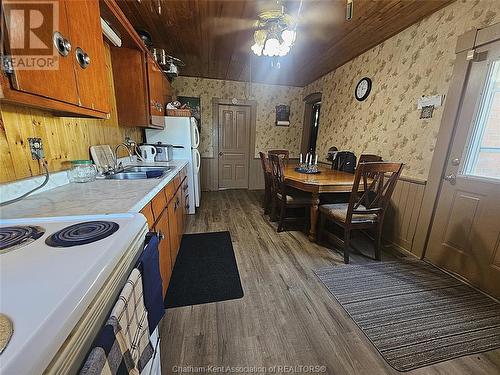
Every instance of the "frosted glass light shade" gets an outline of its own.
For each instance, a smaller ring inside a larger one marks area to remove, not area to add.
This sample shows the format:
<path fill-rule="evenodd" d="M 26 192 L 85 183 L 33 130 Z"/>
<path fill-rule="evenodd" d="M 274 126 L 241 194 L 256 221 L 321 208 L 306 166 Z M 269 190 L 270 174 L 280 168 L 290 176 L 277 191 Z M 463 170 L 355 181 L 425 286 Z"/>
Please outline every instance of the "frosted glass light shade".
<path fill-rule="evenodd" d="M 293 30 L 289 30 L 287 29 L 282 31 L 281 37 L 283 40 L 284 44 L 290 47 L 292 46 L 294 42 L 296 37 L 296 32 Z"/>

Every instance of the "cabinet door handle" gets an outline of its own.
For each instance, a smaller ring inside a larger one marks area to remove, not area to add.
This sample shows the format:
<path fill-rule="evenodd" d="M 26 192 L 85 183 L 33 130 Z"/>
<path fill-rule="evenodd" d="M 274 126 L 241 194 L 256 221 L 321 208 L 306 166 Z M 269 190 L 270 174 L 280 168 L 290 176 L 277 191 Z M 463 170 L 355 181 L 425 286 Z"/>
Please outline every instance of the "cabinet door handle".
<path fill-rule="evenodd" d="M 71 50 L 71 44 L 68 39 L 64 38 L 64 37 L 60 32 L 56 31 L 55 31 L 53 35 L 53 42 L 56 48 L 61 56 L 67 56 Z"/>
<path fill-rule="evenodd" d="M 80 65 L 82 69 L 86 69 L 90 64 L 91 60 L 89 55 L 82 49 L 79 47 L 77 47 L 75 52 L 77 61 L 79 65 Z"/>

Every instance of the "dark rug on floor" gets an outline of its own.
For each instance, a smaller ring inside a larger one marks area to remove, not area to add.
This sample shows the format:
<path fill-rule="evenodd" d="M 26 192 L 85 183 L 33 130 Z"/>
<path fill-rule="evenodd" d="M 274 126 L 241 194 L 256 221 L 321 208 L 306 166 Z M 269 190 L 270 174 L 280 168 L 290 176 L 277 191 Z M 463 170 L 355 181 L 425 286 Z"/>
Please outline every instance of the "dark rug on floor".
<path fill-rule="evenodd" d="M 241 298 L 244 295 L 234 252 L 229 231 L 218 232 L 183 235 L 181 244 L 164 303 L 165 308 L 169 308 L 193 305 Z"/>
<path fill-rule="evenodd" d="M 316 270 L 316 274 L 389 364 L 398 371 L 406 371 L 454 358 L 490 350 L 500 347 L 500 304 L 438 269 L 422 261 L 401 261 L 339 266 Z"/>

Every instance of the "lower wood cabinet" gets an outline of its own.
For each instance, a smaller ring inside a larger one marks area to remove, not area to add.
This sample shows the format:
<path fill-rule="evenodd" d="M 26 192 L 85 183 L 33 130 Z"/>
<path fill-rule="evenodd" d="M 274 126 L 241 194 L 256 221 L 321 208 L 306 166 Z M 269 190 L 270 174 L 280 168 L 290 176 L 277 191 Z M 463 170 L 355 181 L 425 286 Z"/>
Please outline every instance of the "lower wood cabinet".
<path fill-rule="evenodd" d="M 158 235 L 160 240 L 159 245 L 160 272 L 162 277 L 163 285 L 163 296 L 165 297 L 172 272 L 178 254 L 183 233 L 185 228 L 186 218 L 189 208 L 188 203 L 188 181 L 183 169 L 172 181 L 149 202 L 148 202 L 140 212 L 145 216 L 151 231 L 155 231 Z"/>
<path fill-rule="evenodd" d="M 172 272 L 173 267 L 172 252 L 170 241 L 169 223 L 168 216 L 168 211 L 169 210 L 165 209 L 160 216 L 156 224 L 155 225 L 155 229 L 157 232 L 160 240 L 158 249 L 159 251 L 159 261 L 160 271 L 162 278 L 162 284 L 163 296 L 165 297 Z"/>
<path fill-rule="evenodd" d="M 180 245 L 180 238 L 179 234 L 180 230 L 179 225 L 177 203 L 177 193 L 169 203 L 168 208 L 169 225 L 170 233 L 170 241 L 172 252 L 172 259 L 176 259 L 177 255 Z"/>

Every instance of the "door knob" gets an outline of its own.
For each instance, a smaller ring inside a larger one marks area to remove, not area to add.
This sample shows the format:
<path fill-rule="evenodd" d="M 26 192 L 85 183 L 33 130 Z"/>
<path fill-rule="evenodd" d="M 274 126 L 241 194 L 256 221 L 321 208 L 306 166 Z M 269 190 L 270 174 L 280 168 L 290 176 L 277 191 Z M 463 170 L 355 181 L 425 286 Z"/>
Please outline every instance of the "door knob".
<path fill-rule="evenodd" d="M 220 157 L 224 155 L 224 153 L 223 152 L 219 152 L 218 156 L 219 154 L 219 158 Z"/>
<path fill-rule="evenodd" d="M 460 163 L 460 159 L 458 158 L 454 158 L 453 160 L 452 158 L 451 164 L 454 166 L 458 166 Z"/>
<path fill-rule="evenodd" d="M 452 173 L 447 175 L 444 177 L 444 181 L 445 180 L 449 182 L 453 185 L 456 183 L 456 175 Z"/>

